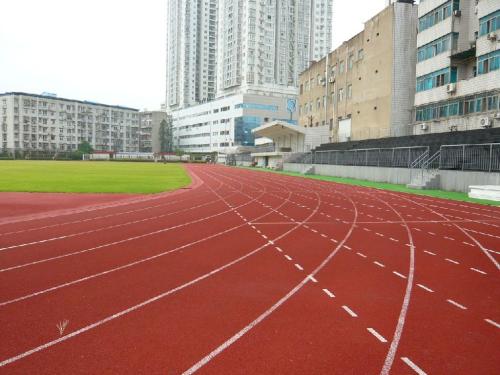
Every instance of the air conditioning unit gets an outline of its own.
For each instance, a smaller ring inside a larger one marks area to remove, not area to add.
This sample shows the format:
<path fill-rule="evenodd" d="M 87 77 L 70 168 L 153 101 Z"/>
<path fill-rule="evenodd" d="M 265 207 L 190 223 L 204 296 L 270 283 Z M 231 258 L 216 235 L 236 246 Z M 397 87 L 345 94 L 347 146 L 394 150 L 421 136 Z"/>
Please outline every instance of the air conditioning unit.
<path fill-rule="evenodd" d="M 456 83 L 452 83 L 448 84 L 446 89 L 447 91 L 447 93 L 451 94 L 456 92 Z"/>
<path fill-rule="evenodd" d="M 470 44 L 470 49 L 476 49 L 476 41 L 471 41 Z"/>
<path fill-rule="evenodd" d="M 491 41 L 495 41 L 497 40 L 497 36 L 496 34 L 492 32 L 493 33 L 489 33 L 487 37 L 487 39 Z"/>
<path fill-rule="evenodd" d="M 335 78 L 334 77 L 330 77 L 329 80 L 330 83 L 335 83 Z"/>
<path fill-rule="evenodd" d="M 488 128 L 492 127 L 492 122 L 490 118 L 488 117 L 483 117 L 479 120 L 480 122 L 480 126 L 484 128 Z"/>
<path fill-rule="evenodd" d="M 422 131 L 427 131 L 429 128 L 427 124 L 426 123 L 422 123 L 420 127 Z"/>
<path fill-rule="evenodd" d="M 495 113 L 494 118 L 496 119 L 500 119 L 500 112 L 496 112 L 498 113 Z"/>
<path fill-rule="evenodd" d="M 461 10 L 454 10 L 453 13 L 454 16 L 457 17 L 461 17 Z"/>

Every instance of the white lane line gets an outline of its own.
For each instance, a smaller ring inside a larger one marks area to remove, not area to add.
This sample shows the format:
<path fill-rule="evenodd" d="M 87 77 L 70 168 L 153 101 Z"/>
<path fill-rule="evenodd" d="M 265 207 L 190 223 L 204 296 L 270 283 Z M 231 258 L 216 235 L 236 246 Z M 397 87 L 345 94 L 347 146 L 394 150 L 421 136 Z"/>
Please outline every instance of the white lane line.
<path fill-rule="evenodd" d="M 318 233 L 318 231 L 314 229 L 312 229 L 310 230 L 314 233 Z"/>
<path fill-rule="evenodd" d="M 253 225 L 251 225 L 252 229 L 256 230 L 256 227 Z"/>
<path fill-rule="evenodd" d="M 423 231 L 419 228 L 412 228 L 415 230 L 421 232 L 419 231 Z"/>
<path fill-rule="evenodd" d="M 359 316 L 352 310 L 348 307 L 349 306 L 344 305 L 343 304 L 342 309 L 344 309 L 350 316 L 355 318 Z"/>
<path fill-rule="evenodd" d="M 385 265 L 377 261 L 374 261 L 373 263 L 378 266 L 382 268 L 386 267 L 385 266 Z"/>
<path fill-rule="evenodd" d="M 376 236 L 377 235 L 381 237 L 385 237 L 385 235 L 381 233 L 376 232 Z"/>
<path fill-rule="evenodd" d="M 413 370 L 419 375 L 427 375 L 427 373 L 425 372 L 413 362 L 407 357 L 401 357 L 402 361 L 404 362 Z"/>
<path fill-rule="evenodd" d="M 276 250 L 280 252 L 284 252 L 283 251 L 280 247 L 276 247 Z"/>
<path fill-rule="evenodd" d="M 374 329 L 372 328 L 367 328 L 367 330 L 381 342 L 384 343 L 388 342 L 387 341 L 385 338 Z"/>
<path fill-rule="evenodd" d="M 444 236 L 445 239 L 452 240 L 454 241 L 456 239 L 446 236 Z"/>
<path fill-rule="evenodd" d="M 363 230 L 370 232 L 371 230 L 367 228 L 363 228 Z"/>
<path fill-rule="evenodd" d="M 434 236 L 437 235 L 433 232 L 429 232 L 427 233 Z"/>
<path fill-rule="evenodd" d="M 274 245 L 274 242 L 270 240 L 269 239 L 268 244 L 273 245 Z"/>
<path fill-rule="evenodd" d="M 486 322 L 500 329 L 500 324 L 490 319 L 484 319 Z"/>
<path fill-rule="evenodd" d="M 346 245 L 343 246 L 343 247 L 349 250 L 352 250 L 352 248 Z"/>
<path fill-rule="evenodd" d="M 285 254 L 285 258 L 290 261 L 293 259 L 290 257 L 291 256 L 286 255 Z"/>
<path fill-rule="evenodd" d="M 321 234 L 322 237 L 326 238 L 329 237 L 325 234 Z"/>
<path fill-rule="evenodd" d="M 359 252 L 355 253 L 361 257 L 366 258 L 368 257 L 364 254 Z"/>
<path fill-rule="evenodd" d="M 329 297 L 331 298 L 335 298 L 335 295 L 329 290 L 325 288 L 323 289 L 322 289 L 325 294 Z"/>
<path fill-rule="evenodd" d="M 428 253 L 427 254 L 435 256 L 436 254 L 432 252 L 425 250 L 424 249 L 424 253 Z"/>
<path fill-rule="evenodd" d="M 401 278 L 406 279 L 407 277 L 400 273 L 396 271 L 393 271 L 393 275 L 394 274 Z"/>
<path fill-rule="evenodd" d="M 470 269 L 475 272 L 486 275 L 487 273 L 483 271 L 476 268 L 471 267 Z"/>
<path fill-rule="evenodd" d="M 418 284 L 416 285 L 423 289 L 431 293 L 435 292 L 431 289 L 427 287 L 422 284 Z"/>
<path fill-rule="evenodd" d="M 445 258 L 446 261 L 454 264 L 460 264 L 459 262 L 448 258 Z"/>
<path fill-rule="evenodd" d="M 295 267 L 301 271 L 303 271 L 304 270 L 302 266 L 301 265 L 296 263 L 295 266 Z"/>
<path fill-rule="evenodd" d="M 330 238 L 330 242 L 331 241 L 335 243 L 338 243 L 338 241 L 332 238 Z"/>
<path fill-rule="evenodd" d="M 394 238 L 390 237 L 390 240 L 394 242 L 398 242 L 400 241 Z"/>
<path fill-rule="evenodd" d="M 256 232 L 260 234 L 263 233 L 258 229 L 256 229 Z"/>
<path fill-rule="evenodd" d="M 269 238 L 265 235 L 263 235 L 261 236 L 265 239 L 267 239 Z"/>
<path fill-rule="evenodd" d="M 468 242 L 464 241 L 462 241 L 462 243 L 469 246 L 474 247 L 474 245 Z"/>
<path fill-rule="evenodd" d="M 314 276 L 310 275 L 309 274 L 309 278 L 313 283 L 317 283 L 318 281 L 317 280 Z"/>
<path fill-rule="evenodd" d="M 450 299 L 447 299 L 446 301 L 451 304 L 463 310 L 465 310 L 468 308 L 463 305 L 462 305 L 455 301 Z"/>

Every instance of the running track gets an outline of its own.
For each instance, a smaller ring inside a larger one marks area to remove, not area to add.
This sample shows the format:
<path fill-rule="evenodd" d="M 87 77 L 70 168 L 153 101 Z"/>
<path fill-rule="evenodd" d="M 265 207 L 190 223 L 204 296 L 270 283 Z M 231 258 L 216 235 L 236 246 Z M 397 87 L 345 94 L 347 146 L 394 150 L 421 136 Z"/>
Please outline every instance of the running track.
<path fill-rule="evenodd" d="M 179 374 L 183 373 L 244 374 L 500 374 L 500 295 L 499 280 L 500 242 L 500 209 L 227 167 L 188 165 L 195 182 L 190 189 L 98 206 L 9 217 L 0 222 L 0 374 Z"/>

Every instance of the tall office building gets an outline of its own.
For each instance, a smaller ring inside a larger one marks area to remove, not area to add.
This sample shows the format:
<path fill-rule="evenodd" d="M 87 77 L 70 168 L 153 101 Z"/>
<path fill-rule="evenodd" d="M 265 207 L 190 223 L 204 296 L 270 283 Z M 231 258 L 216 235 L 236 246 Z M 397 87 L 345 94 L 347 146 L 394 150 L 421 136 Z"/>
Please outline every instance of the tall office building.
<path fill-rule="evenodd" d="M 271 0 L 267 1 L 243 0 L 219 0 L 219 20 L 217 58 L 217 96 L 221 97 L 238 93 L 251 93 L 272 92 L 286 94 L 295 93 L 299 74 L 308 67 L 310 62 L 319 60 L 331 49 L 332 0 Z"/>
<path fill-rule="evenodd" d="M 217 0 L 167 0 L 167 39 L 166 78 L 167 82 L 166 97 L 166 106 L 168 110 L 174 110 L 213 100 L 215 96 L 216 73 L 216 41 L 217 19 Z"/>

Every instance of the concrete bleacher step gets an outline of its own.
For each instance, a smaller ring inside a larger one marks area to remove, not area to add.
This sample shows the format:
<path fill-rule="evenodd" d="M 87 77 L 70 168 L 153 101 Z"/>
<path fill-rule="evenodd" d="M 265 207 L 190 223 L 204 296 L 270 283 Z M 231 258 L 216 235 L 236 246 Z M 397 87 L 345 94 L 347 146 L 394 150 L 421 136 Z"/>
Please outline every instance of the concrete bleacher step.
<path fill-rule="evenodd" d="M 433 189 L 440 189 L 440 176 L 438 172 L 434 171 L 432 172 L 426 171 L 421 175 L 419 175 L 413 178 L 411 182 L 406 186 L 409 188 L 422 190 Z"/>
<path fill-rule="evenodd" d="M 500 185 L 476 185 L 474 186 L 469 186 L 469 194 L 468 194 L 470 198 L 483 199 L 496 201 L 500 201 Z"/>

